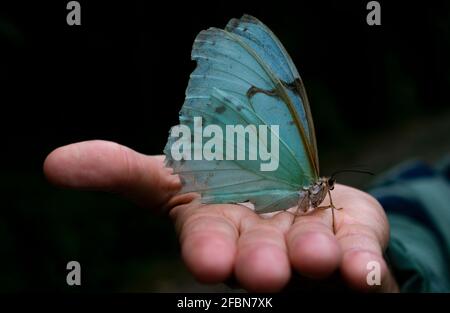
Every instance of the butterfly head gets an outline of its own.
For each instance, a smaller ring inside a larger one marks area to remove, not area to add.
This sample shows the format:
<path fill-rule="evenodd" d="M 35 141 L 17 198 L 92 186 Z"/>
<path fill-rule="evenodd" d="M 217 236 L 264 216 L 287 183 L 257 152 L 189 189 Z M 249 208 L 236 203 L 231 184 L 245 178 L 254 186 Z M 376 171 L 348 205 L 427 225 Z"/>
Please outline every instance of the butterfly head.
<path fill-rule="evenodd" d="M 313 186 L 313 188 L 324 190 L 325 190 L 325 194 L 328 190 L 332 190 L 334 189 L 334 185 L 336 180 L 335 177 L 331 176 L 332 177 L 320 177 Z"/>

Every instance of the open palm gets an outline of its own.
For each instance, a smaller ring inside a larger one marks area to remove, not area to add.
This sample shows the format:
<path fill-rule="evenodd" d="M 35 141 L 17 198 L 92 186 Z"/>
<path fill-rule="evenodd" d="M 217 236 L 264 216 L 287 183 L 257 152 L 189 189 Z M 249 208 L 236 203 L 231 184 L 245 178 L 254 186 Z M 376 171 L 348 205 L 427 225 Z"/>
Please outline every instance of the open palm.
<path fill-rule="evenodd" d="M 292 278 L 293 272 L 315 279 L 324 279 L 339 270 L 344 283 L 355 289 L 391 292 L 398 290 L 395 280 L 389 271 L 383 257 L 383 252 L 387 245 L 389 237 L 389 226 L 382 207 L 375 199 L 366 193 L 350 187 L 338 184 L 332 193 L 334 205 L 345 209 L 335 211 L 336 223 L 336 236 L 332 231 L 331 210 L 317 210 L 312 214 L 295 218 L 288 211 L 269 216 L 262 216 L 241 205 L 223 204 L 203 205 L 195 194 L 175 195 L 181 186 L 176 175 L 171 175 L 170 169 L 163 167 L 164 156 L 147 156 L 115 143 L 104 141 L 87 141 L 58 148 L 49 155 L 44 164 L 44 171 L 51 182 L 62 187 L 103 190 L 123 194 L 139 204 L 157 210 L 167 210 L 173 219 L 180 238 L 183 259 L 189 269 L 199 281 L 207 283 L 224 282 L 233 277 L 243 287 L 250 291 L 281 291 Z M 379 263 L 381 268 L 381 285 L 369 286 L 366 280 L 369 270 L 367 266 L 371 260 Z"/>

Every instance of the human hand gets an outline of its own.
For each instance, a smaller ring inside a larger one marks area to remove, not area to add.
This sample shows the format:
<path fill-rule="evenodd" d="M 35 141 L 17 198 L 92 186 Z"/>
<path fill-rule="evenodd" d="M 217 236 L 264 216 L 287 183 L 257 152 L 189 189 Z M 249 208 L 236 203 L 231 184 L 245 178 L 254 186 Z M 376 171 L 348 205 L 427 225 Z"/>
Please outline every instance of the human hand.
<path fill-rule="evenodd" d="M 44 171 L 49 181 L 57 185 L 70 188 L 102 190 L 121 194 L 141 205 L 155 209 L 167 210 L 174 221 L 180 240 L 183 259 L 188 268 L 199 281 L 206 283 L 216 283 L 226 281 L 233 276 L 241 286 L 250 291 L 278 291 L 283 289 L 290 280 L 294 271 L 304 276 L 316 279 L 324 279 L 337 270 L 341 272 L 342 280 L 349 286 L 357 290 L 391 292 L 399 291 L 397 285 L 382 256 L 389 239 L 389 226 L 382 207 L 375 199 L 366 193 L 350 187 L 337 184 L 332 192 L 334 205 L 343 210 L 335 210 L 336 236 L 332 232 L 331 210 L 317 210 L 312 214 L 295 218 L 289 212 L 283 212 L 270 217 L 259 215 L 242 205 L 224 204 L 203 205 L 196 194 L 175 195 L 181 186 L 177 176 L 171 174 L 171 170 L 163 166 L 164 156 L 147 156 L 115 143 L 103 141 L 87 141 L 58 148 L 47 157 L 44 164 Z M 367 265 L 371 261 L 377 261 L 381 267 L 381 286 L 370 286 L 366 283 Z"/>

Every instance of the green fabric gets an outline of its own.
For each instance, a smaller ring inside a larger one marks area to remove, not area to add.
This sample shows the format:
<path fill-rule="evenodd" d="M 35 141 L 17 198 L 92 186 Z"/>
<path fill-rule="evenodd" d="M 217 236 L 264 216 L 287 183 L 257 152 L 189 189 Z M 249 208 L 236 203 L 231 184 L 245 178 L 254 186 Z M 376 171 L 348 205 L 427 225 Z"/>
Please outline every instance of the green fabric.
<path fill-rule="evenodd" d="M 391 234 L 389 246 L 385 254 L 389 264 L 400 286 L 401 292 L 450 292 L 450 184 L 439 170 L 430 168 L 432 175 L 424 175 L 417 177 L 402 177 L 402 173 L 414 167 L 419 168 L 425 165 L 409 162 L 396 168 L 379 179 L 376 186 L 370 192 L 378 199 L 383 206 L 383 200 L 388 197 L 407 200 L 409 204 L 414 202 L 414 209 L 422 212 L 407 211 L 396 211 L 385 207 L 390 224 Z M 439 169 L 446 168 L 441 165 Z"/>
<path fill-rule="evenodd" d="M 402 292 L 450 292 L 450 287 L 448 265 L 448 261 L 445 256 L 435 237 L 427 228 L 422 226 L 406 216 L 395 214 L 389 214 L 388 216 L 391 227 L 391 238 L 388 249 L 386 253 L 388 260 Z"/>

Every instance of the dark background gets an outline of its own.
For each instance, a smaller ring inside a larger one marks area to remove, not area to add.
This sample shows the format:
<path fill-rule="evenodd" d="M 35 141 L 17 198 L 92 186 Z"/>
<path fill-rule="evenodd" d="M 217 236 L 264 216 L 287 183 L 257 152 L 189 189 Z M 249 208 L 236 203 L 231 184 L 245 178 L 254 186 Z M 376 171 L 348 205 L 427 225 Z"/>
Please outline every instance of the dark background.
<path fill-rule="evenodd" d="M 380 1 L 382 26 L 367 26 L 367 1 L 278 1 L 272 3 L 233 1 L 125 1 L 121 2 L 81 1 L 81 26 L 67 26 L 67 1 L 54 2 L 40 1 L 0 4 L 0 137 L 1 141 L 0 168 L 0 291 L 62 290 L 67 291 L 178 291 L 221 290 L 222 286 L 204 286 L 194 283 L 179 259 L 177 240 L 169 220 L 137 207 L 116 196 L 102 193 L 62 190 L 49 185 L 42 174 L 42 163 L 48 153 L 58 146 L 89 139 L 113 140 L 147 154 L 161 154 L 171 125 L 177 124 L 179 110 L 183 102 L 189 74 L 196 65 L 189 59 L 192 43 L 198 31 L 213 26 L 223 28 L 229 19 L 246 13 L 256 16 L 272 29 L 292 56 L 306 85 L 316 127 L 322 173 L 361 164 L 379 173 L 400 162 L 413 158 L 434 162 L 450 150 L 450 113 L 449 106 L 450 60 L 450 4 L 445 2 L 421 3 Z M 66 262 L 78 260 L 82 267 L 82 287 L 66 286 Z M 341 181 L 364 189 L 370 178 L 355 175 L 342 177 Z"/>

